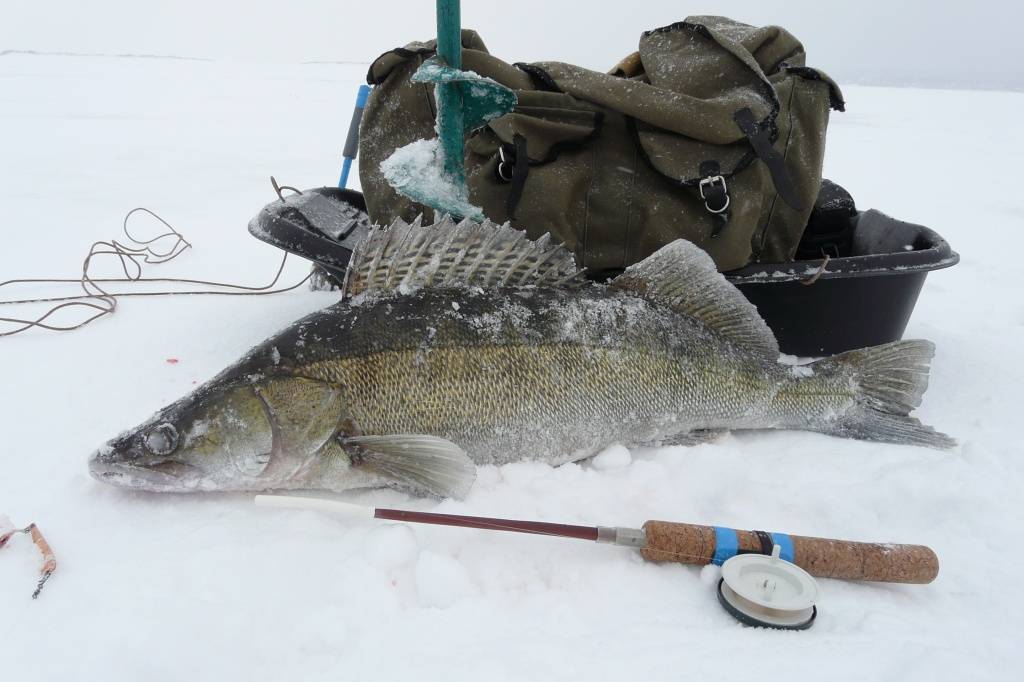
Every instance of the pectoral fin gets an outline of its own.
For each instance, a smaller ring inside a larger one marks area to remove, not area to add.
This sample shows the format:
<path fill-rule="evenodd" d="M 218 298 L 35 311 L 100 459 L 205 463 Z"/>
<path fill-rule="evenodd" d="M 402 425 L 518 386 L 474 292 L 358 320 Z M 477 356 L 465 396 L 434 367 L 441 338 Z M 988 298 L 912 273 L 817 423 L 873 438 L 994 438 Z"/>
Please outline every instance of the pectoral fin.
<path fill-rule="evenodd" d="M 432 436 L 411 434 L 377 435 L 345 437 L 341 439 L 341 446 L 351 454 L 354 464 L 369 469 L 394 481 L 397 486 L 440 497 L 463 498 L 469 491 L 475 479 L 476 471 L 474 463 L 459 446 L 447 440 Z"/>

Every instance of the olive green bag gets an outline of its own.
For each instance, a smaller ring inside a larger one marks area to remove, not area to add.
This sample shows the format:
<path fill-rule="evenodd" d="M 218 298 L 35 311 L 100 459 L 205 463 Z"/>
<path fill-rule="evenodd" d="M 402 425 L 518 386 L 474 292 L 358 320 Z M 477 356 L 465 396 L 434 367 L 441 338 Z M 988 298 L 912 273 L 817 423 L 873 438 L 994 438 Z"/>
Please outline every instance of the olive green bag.
<path fill-rule="evenodd" d="M 557 61 L 512 65 L 492 57 L 475 31 L 463 31 L 463 68 L 488 77 L 514 90 L 519 100 L 514 110 L 467 134 L 465 166 L 470 200 L 495 222 L 508 221 L 534 238 L 549 232 L 575 252 L 578 261 L 594 275 L 619 271 L 679 237 L 691 240 L 709 253 L 722 271 L 752 263 L 792 260 L 820 186 L 826 129 L 830 109 L 844 109 L 840 89 L 824 74 L 806 67 L 802 44 L 781 27 L 754 28 L 722 17 L 693 17 L 643 34 L 638 49 L 607 75 Z M 371 219 L 380 224 L 421 214 L 431 221 L 432 212 L 395 192 L 383 178 L 379 166 L 395 149 L 419 139 L 435 137 L 432 85 L 410 82 L 410 75 L 435 51 L 434 42 L 411 44 L 384 54 L 371 65 L 367 79 L 375 87 L 367 103 L 360 128 L 360 179 Z"/>

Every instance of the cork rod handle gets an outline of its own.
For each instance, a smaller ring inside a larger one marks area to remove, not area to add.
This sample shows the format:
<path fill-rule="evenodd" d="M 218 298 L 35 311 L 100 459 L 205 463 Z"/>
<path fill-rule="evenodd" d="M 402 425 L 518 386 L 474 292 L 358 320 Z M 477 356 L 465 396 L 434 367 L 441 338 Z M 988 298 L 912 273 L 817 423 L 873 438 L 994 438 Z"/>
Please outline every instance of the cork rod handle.
<path fill-rule="evenodd" d="M 939 564 L 937 556 L 930 548 L 924 546 L 857 542 L 800 536 L 787 536 L 791 542 L 793 563 L 815 576 L 841 579 L 899 583 L 927 584 L 933 581 L 938 574 Z M 662 562 L 668 561 L 702 565 L 710 563 L 716 558 L 717 540 L 722 530 L 713 527 L 660 521 L 648 521 L 644 526 L 646 545 L 640 552 L 646 560 Z M 757 533 L 750 531 L 733 531 L 726 529 L 727 533 L 735 533 L 736 550 L 761 551 L 762 545 Z"/>

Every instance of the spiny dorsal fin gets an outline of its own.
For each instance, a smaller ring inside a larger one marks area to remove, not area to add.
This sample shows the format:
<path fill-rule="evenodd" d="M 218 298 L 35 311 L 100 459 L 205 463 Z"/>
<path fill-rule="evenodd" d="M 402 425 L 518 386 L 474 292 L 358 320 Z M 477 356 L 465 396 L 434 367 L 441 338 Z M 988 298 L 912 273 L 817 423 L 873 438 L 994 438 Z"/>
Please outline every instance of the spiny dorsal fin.
<path fill-rule="evenodd" d="M 744 351 L 775 360 L 780 355 L 776 339 L 755 308 L 741 293 L 718 272 L 711 257 L 693 243 L 679 239 L 663 247 L 644 260 L 629 267 L 611 283 L 612 287 L 633 292 L 694 318 L 716 333 Z"/>
<path fill-rule="evenodd" d="M 499 226 L 487 220 L 482 224 L 467 220 L 457 223 L 447 216 L 434 225 L 420 226 L 420 218 L 410 225 L 400 219 L 388 228 L 375 227 L 353 253 L 347 271 L 344 296 L 353 296 L 363 293 L 377 294 L 412 291 L 425 287 L 476 286 L 483 288 L 517 286 L 580 287 L 584 282 L 582 270 L 577 268 L 572 254 L 561 245 L 552 245 L 549 234 L 534 242 L 507 224 Z"/>

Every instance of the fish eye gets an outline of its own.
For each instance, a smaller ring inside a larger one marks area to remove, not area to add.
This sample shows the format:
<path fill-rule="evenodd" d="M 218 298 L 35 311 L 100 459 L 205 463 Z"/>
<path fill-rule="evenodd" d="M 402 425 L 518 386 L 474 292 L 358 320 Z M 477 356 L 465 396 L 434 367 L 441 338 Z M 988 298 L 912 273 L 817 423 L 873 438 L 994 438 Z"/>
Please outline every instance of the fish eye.
<path fill-rule="evenodd" d="M 165 422 L 160 424 L 148 432 L 144 438 L 143 442 L 146 449 L 151 453 L 155 455 L 167 455 L 173 452 L 177 448 L 178 442 L 178 435 L 177 431 L 173 425 Z"/>

